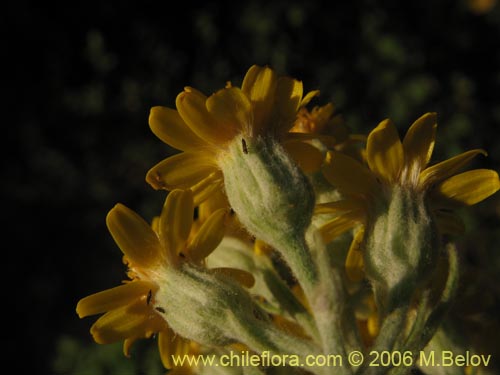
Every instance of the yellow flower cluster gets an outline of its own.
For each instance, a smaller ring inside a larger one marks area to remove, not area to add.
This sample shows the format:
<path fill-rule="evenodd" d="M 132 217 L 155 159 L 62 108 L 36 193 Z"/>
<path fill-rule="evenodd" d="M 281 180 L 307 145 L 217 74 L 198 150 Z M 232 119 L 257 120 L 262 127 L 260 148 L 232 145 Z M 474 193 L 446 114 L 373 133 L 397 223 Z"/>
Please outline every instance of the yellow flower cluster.
<path fill-rule="evenodd" d="M 188 301 L 196 292 L 179 284 L 176 291 L 165 281 L 171 270 L 192 277 L 213 279 L 214 289 L 223 283 L 236 283 L 244 288 L 227 289 L 247 295 L 254 305 L 251 312 L 242 312 L 229 294 L 223 308 L 232 310 L 239 323 L 228 322 L 228 326 L 241 327 L 248 321 L 258 327 L 254 337 L 251 329 L 224 329 L 223 336 L 228 343 L 259 353 L 269 344 L 261 337 L 274 341 L 268 346 L 279 352 L 301 352 L 302 346 L 290 344 L 290 336 L 299 344 L 324 353 L 360 346 L 363 350 L 370 346 L 393 342 L 379 335 L 385 319 L 394 319 L 397 310 L 409 304 L 400 291 L 394 308 L 382 311 L 380 294 L 390 300 L 395 289 L 410 288 L 401 284 L 410 283 L 403 275 L 396 280 L 387 275 L 387 267 L 398 267 L 398 260 L 375 259 L 377 246 L 414 261 L 416 272 L 424 272 L 418 248 L 431 247 L 437 254 L 444 245 L 441 235 L 463 233 L 464 224 L 452 209 L 477 204 L 500 190 L 499 174 L 489 169 L 462 170 L 475 156 L 487 154 L 483 149 L 472 150 L 438 163 L 430 163 L 436 136 L 437 114 L 427 112 L 411 125 L 402 141 L 394 124 L 386 118 L 366 136 L 351 134 L 331 103 L 309 109 L 308 104 L 320 92 L 312 91 L 304 95 L 302 82 L 288 77 L 280 77 L 271 68 L 253 65 L 247 72 L 239 88 L 230 84 L 209 96 L 188 86 L 176 98 L 176 108 L 152 107 L 149 119 L 151 130 L 160 140 L 180 151 L 155 165 L 147 173 L 146 180 L 153 188 L 168 190 L 168 195 L 160 215 L 149 223 L 124 205 L 118 204 L 108 213 L 106 223 L 128 266 L 128 279 L 121 285 L 80 299 L 76 311 L 81 318 L 104 313 L 92 326 L 91 333 L 96 342 L 104 344 L 124 340 L 124 353 L 128 356 L 134 340 L 157 335 L 161 359 L 167 369 L 173 368 L 172 355 L 194 354 L 213 349 L 203 345 L 211 340 L 185 325 L 182 336 L 169 323 L 170 306 L 164 303 L 172 293 Z M 395 221 L 408 223 L 414 253 L 408 255 Z M 300 199 L 305 188 L 316 199 L 313 214 Z M 284 224 L 298 221 L 302 224 L 294 227 L 293 241 L 280 231 Z M 197 303 L 211 311 L 222 302 L 197 298 Z M 361 279 L 373 284 L 375 295 L 359 287 Z M 275 200 L 285 207 L 263 206 L 263 201 Z M 446 294 L 449 283 L 442 282 L 436 292 Z M 428 287 L 416 284 L 420 296 L 425 295 Z M 335 306 L 352 306 L 339 315 Z M 174 370 L 196 373 L 196 369 L 186 367 Z M 400 335 L 407 323 L 403 317 L 401 329 L 393 335 Z M 327 374 L 326 370 L 308 369 L 311 373 Z M 452 260 L 444 271 L 452 273 Z M 213 294 L 225 299 L 223 290 Z M 352 373 L 347 367 L 338 373 Z M 368 274 L 365 262 L 371 262 Z M 225 266 L 210 267 L 214 262 Z M 238 189 L 245 193 L 236 197 Z M 289 190 L 300 193 L 286 195 Z M 386 268 L 379 265 L 389 261 Z"/>

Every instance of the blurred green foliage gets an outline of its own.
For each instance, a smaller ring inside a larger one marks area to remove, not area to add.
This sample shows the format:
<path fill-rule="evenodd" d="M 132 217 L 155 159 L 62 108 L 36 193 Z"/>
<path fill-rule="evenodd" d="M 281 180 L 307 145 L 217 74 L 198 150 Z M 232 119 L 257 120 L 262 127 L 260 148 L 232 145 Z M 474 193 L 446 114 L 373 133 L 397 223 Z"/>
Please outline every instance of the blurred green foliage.
<path fill-rule="evenodd" d="M 238 85 L 251 64 L 267 64 L 281 73 L 303 80 L 306 90 L 321 89 L 321 94 L 314 105 L 333 101 L 353 131 L 367 132 L 380 121 L 390 116 L 402 132 L 425 111 L 438 111 L 439 124 L 435 158 L 439 160 L 472 148 L 486 148 L 490 157 L 476 161 L 475 166 L 500 170 L 500 142 L 496 139 L 500 118 L 500 6 L 482 15 L 471 11 L 465 0 L 428 0 L 412 2 L 363 0 L 346 2 L 310 1 L 180 2 L 175 9 L 158 2 L 89 2 L 56 5 L 22 0 L 8 3 L 2 15 L 7 56 L 5 113 L 6 138 L 2 190 L 5 201 L 2 222 L 14 244 L 8 251 L 4 279 L 16 280 L 15 317 L 20 323 L 7 328 L 10 335 L 7 357 L 14 358 L 25 352 L 26 340 L 30 340 L 30 362 L 15 362 L 27 371 L 32 367 L 38 373 L 72 374 L 76 375 L 146 373 L 155 374 L 140 354 L 129 360 L 122 358 L 118 346 L 95 346 L 88 332 L 93 318 L 79 320 L 74 310 L 77 301 L 83 296 L 118 284 L 124 276 L 119 251 L 106 230 L 104 219 L 109 208 L 121 201 L 148 219 L 159 212 L 165 193 L 153 191 L 143 179 L 148 168 L 175 151 L 162 143 L 150 133 L 147 122 L 150 107 L 157 105 L 174 106 L 176 94 L 187 84 L 210 94 L 229 80 Z M 500 269 L 498 250 L 500 205 L 498 195 L 463 214 L 469 233 L 458 240 L 466 261 L 494 280 Z M 488 314 L 499 313 L 498 285 L 488 285 L 496 299 Z"/>
<path fill-rule="evenodd" d="M 162 375 L 166 372 L 161 365 L 158 351 L 156 345 L 137 344 L 134 351 L 135 358 L 132 359 L 124 357 L 121 343 L 111 344 L 102 346 L 94 344 L 90 345 L 82 343 L 82 341 L 70 336 L 63 335 L 58 340 L 56 346 L 57 355 L 52 364 L 53 371 L 57 374 L 96 375 L 116 374 L 125 375 Z"/>

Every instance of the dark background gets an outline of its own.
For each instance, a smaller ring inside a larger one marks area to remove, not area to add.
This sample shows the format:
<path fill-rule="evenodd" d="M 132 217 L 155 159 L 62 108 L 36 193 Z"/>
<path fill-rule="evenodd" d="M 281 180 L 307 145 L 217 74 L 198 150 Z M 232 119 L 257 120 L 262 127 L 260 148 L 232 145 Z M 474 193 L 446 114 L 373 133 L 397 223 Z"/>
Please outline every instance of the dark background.
<path fill-rule="evenodd" d="M 22 0 L 5 4 L 0 15 L 2 35 L 4 154 L 2 161 L 3 294 L 5 358 L 23 373 L 76 375 L 160 373 L 154 343 L 137 344 L 132 361 L 122 358 L 120 345 L 99 346 L 93 343 L 88 331 L 95 318 L 78 319 L 74 308 L 79 298 L 118 284 L 124 277 L 120 252 L 110 237 L 103 219 L 116 202 L 124 203 L 148 219 L 157 214 L 166 195 L 152 190 L 143 178 L 149 168 L 173 151 L 150 132 L 147 121 L 150 107 L 157 105 L 174 106 L 176 96 L 188 84 L 210 94 L 230 80 L 238 86 L 251 64 L 267 64 L 279 72 L 302 80 L 306 91 L 320 88 L 321 94 L 314 104 L 323 104 L 333 100 L 353 131 L 367 132 L 384 118 L 391 117 L 402 132 L 424 112 L 437 111 L 439 120 L 435 159 L 442 159 L 473 148 L 485 148 L 490 157 L 478 160 L 474 166 L 500 170 L 500 150 L 496 132 L 500 123 L 500 6 L 478 13 L 465 0 L 385 1 L 323 1 L 176 2 L 176 10 L 167 2 L 84 2 L 58 5 Z M 498 312 L 499 232 L 500 201 L 498 194 L 463 214 L 468 226 L 467 234 L 458 239 L 465 258 L 485 281 L 484 290 L 493 291 L 493 302 L 485 307 L 484 314 Z"/>

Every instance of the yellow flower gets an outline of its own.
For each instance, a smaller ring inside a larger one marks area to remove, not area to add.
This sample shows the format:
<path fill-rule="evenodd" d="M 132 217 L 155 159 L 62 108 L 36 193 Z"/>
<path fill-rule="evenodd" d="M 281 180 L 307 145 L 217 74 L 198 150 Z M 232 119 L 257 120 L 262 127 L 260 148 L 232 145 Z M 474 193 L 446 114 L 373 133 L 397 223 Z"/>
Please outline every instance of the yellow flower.
<path fill-rule="evenodd" d="M 329 242 L 339 235 L 354 228 L 358 228 L 346 261 L 347 271 L 353 279 L 359 279 L 362 275 L 362 253 L 360 248 L 364 236 L 363 231 L 380 202 L 388 200 L 396 187 L 416 195 L 423 196 L 433 215 L 440 233 L 449 234 L 461 233 L 464 229 L 463 222 L 450 210 L 465 205 L 473 205 L 489 197 L 500 189 L 500 181 L 496 171 L 485 169 L 478 169 L 457 173 L 478 154 L 486 155 L 486 151 L 479 149 L 471 150 L 434 165 L 429 165 L 434 146 L 437 123 L 435 113 L 426 113 L 414 122 L 401 142 L 396 128 L 390 120 L 384 120 L 369 134 L 366 147 L 367 166 L 352 158 L 336 151 L 329 151 L 323 170 L 326 179 L 344 195 L 342 200 L 318 205 L 315 213 L 336 215 L 321 227 L 321 232 L 325 241 Z"/>
<path fill-rule="evenodd" d="M 468 7 L 473 13 L 478 14 L 485 14 L 493 10 L 497 3 L 497 0 L 467 0 L 467 5 Z"/>
<path fill-rule="evenodd" d="M 168 194 L 160 216 L 150 225 L 136 213 L 122 204 L 117 204 L 108 214 L 106 220 L 109 231 L 122 252 L 129 269 L 127 273 L 130 279 L 125 281 L 122 285 L 85 297 L 78 302 L 76 310 L 79 318 L 104 313 L 91 328 L 91 334 L 96 342 L 102 344 L 124 341 L 124 354 L 129 357 L 131 344 L 137 339 L 150 337 L 158 332 L 158 342 L 161 359 L 166 368 L 172 368 L 171 355 L 182 355 L 190 352 L 191 342 L 175 334 L 170 328 L 162 315 L 169 306 L 163 306 L 155 297 L 162 287 L 161 279 L 165 269 L 169 267 L 180 267 L 183 262 L 202 264 L 205 257 L 215 249 L 222 239 L 224 232 L 225 209 L 219 209 L 212 213 L 194 235 L 190 237 L 193 221 L 193 197 L 191 191 L 174 190 Z M 217 271 L 248 281 L 248 276 L 241 271 L 232 269 L 222 269 Z"/>
<path fill-rule="evenodd" d="M 306 104 L 316 95 L 316 90 L 303 97 L 303 83 L 288 77 L 278 77 L 272 69 L 254 65 L 247 72 L 240 88 L 230 84 L 208 97 L 194 88 L 187 87 L 176 98 L 176 110 L 161 106 L 153 107 L 150 112 L 149 123 L 152 131 L 160 140 L 183 152 L 165 159 L 148 171 L 146 178 L 147 182 L 156 189 L 171 190 L 177 188 L 184 189 L 189 188 L 194 191 L 196 205 L 221 188 L 224 181 L 219 162 L 230 143 L 237 140 L 245 150 L 248 141 L 259 136 L 268 136 L 283 139 L 295 121 L 298 109 Z M 306 168 L 317 168 L 323 159 L 310 144 L 294 141 L 289 151 Z"/>
<path fill-rule="evenodd" d="M 328 103 L 322 106 L 315 106 L 310 110 L 304 106 L 300 108 L 293 126 L 289 131 L 295 136 L 297 133 L 318 135 L 318 138 L 328 147 L 333 149 L 337 147 L 350 139 L 350 133 L 341 115 L 336 113 L 335 112 L 335 105 L 332 103 Z"/>
<path fill-rule="evenodd" d="M 197 208 L 197 218 L 193 224 L 193 228 L 195 229 L 199 227 L 210 217 L 212 213 L 220 209 L 225 209 L 230 213 L 226 216 L 225 223 L 225 236 L 236 237 L 246 241 L 251 239 L 250 235 L 239 221 L 237 216 L 233 210 L 232 210 L 225 194 L 222 190 L 217 190 L 200 204 Z"/>
<path fill-rule="evenodd" d="M 304 106 L 300 108 L 294 125 L 290 130 L 289 137 L 296 140 L 289 142 L 304 142 L 313 135 L 316 137 L 309 142 L 314 145 L 318 143 L 313 141 L 316 139 L 320 141 L 322 146 L 327 149 L 339 151 L 360 160 L 364 159 L 359 146 L 362 142 L 366 142 L 366 136 L 359 134 L 352 134 L 346 125 L 342 116 L 335 112 L 335 105 L 332 103 L 328 103 L 322 106 L 315 106 L 310 110 Z M 314 166 L 307 171 L 314 171 L 316 166 Z M 309 135 L 309 137 L 305 136 L 300 137 L 301 133 L 303 135 Z"/>

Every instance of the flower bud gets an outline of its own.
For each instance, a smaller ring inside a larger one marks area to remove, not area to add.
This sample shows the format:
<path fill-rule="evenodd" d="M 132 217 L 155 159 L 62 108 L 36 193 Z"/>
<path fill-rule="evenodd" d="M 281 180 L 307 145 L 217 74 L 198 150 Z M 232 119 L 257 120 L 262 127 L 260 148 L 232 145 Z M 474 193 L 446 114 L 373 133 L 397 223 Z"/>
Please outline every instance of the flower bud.
<path fill-rule="evenodd" d="M 238 284 L 224 275 L 217 275 L 216 270 L 210 271 L 196 267 L 188 263 L 184 263 L 179 269 L 169 267 L 164 270 L 159 283 L 161 287 L 155 297 L 155 308 L 160 312 L 173 330 L 184 337 L 206 345 L 212 345 L 223 346 L 234 342 L 235 334 L 231 325 L 231 321 L 253 319 L 253 308 L 250 295 Z"/>
<path fill-rule="evenodd" d="M 366 273 L 373 285 L 377 302 L 386 313 L 397 307 L 408 303 L 415 289 L 428 279 L 433 273 L 439 251 L 438 233 L 433 219 L 425 205 L 423 195 L 399 188 L 394 188 L 388 202 L 380 205 L 375 209 L 366 229 L 364 260 Z"/>
<path fill-rule="evenodd" d="M 269 138 L 256 137 L 234 141 L 229 145 L 227 154 L 220 158 L 219 163 L 223 172 L 227 197 L 232 207 L 238 215 L 239 219 L 251 234 L 278 249 L 291 238 L 303 238 L 305 231 L 310 223 L 315 201 L 313 190 L 307 178 L 288 155 L 280 144 Z"/>

